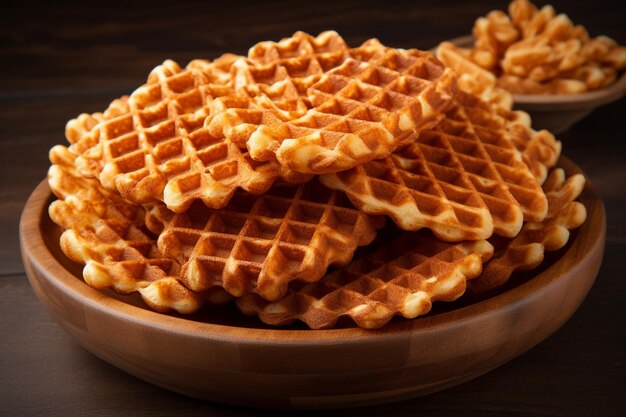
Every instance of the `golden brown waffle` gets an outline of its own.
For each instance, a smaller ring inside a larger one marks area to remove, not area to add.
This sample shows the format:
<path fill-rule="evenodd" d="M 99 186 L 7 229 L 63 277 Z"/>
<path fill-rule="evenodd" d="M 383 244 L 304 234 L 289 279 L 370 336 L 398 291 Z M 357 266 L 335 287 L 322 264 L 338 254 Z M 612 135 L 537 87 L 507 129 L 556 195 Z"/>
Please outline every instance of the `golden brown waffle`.
<path fill-rule="evenodd" d="M 494 11 L 476 21 L 473 30 L 475 42 L 473 47 L 463 52 L 473 63 L 497 74 L 499 86 L 517 94 L 572 94 L 606 87 L 616 80 L 618 71 L 626 69 L 626 48 L 618 45 L 611 39 L 605 36 L 590 38 L 585 28 L 579 25 L 574 25 L 566 15 L 556 13 L 553 7 L 548 5 L 538 9 L 527 0 L 514 0 L 509 7 L 509 16 L 500 11 Z"/>
<path fill-rule="evenodd" d="M 513 272 L 533 269 L 540 265 L 544 258 L 545 251 L 553 251 L 563 248 L 569 240 L 570 230 L 576 229 L 583 224 L 586 218 L 586 210 L 584 205 L 574 200 L 579 196 L 585 186 L 585 180 L 583 174 L 575 174 L 566 180 L 564 171 L 560 169 L 554 169 L 544 184 L 544 189 L 548 197 L 549 211 L 544 221 L 538 223 L 532 222 L 526 223 L 518 236 L 511 240 L 497 242 L 493 242 L 496 249 L 496 255 L 485 266 L 483 273 L 476 279 L 471 282 L 470 287 L 473 291 L 479 292 L 493 289 L 502 285 L 507 282 Z"/>
<path fill-rule="evenodd" d="M 426 232 L 414 233 L 405 233 L 394 241 L 386 244 L 372 253 L 365 254 L 346 267 L 337 269 L 317 282 L 290 289 L 289 293 L 282 299 L 269 303 L 257 296 L 250 295 L 237 299 L 236 304 L 244 314 L 257 315 L 264 322 L 271 325 L 285 325 L 297 320 L 304 321 L 311 329 L 332 328 L 340 317 L 348 317 L 362 328 L 380 328 L 396 315 L 408 318 L 414 318 L 429 312 L 434 301 L 452 301 L 461 296 L 466 290 L 466 281 L 479 275 L 483 264 L 492 254 L 493 248 L 486 240 L 453 244 L 442 242 Z"/>
<path fill-rule="evenodd" d="M 325 73 L 337 67 L 350 57 L 368 60 L 383 54 L 386 48 L 373 38 L 356 48 L 348 48 L 345 42 L 335 31 L 322 32 L 317 38 L 302 32 L 295 33 L 292 37 L 284 39 L 279 42 L 261 42 L 250 49 L 248 58 L 237 59 L 233 64 L 232 74 L 233 94 L 216 99 L 211 108 L 211 134 L 217 137 L 225 137 L 245 149 L 249 138 L 261 125 L 277 124 L 295 119 L 306 113 L 312 105 L 308 96 L 308 90 Z"/>
<path fill-rule="evenodd" d="M 83 275 L 86 283 L 95 288 L 111 288 L 117 292 L 124 294 L 139 292 L 144 301 L 152 308 L 158 311 L 174 310 L 183 313 L 191 313 L 199 308 L 202 299 L 175 280 L 180 268 L 176 261 L 162 256 L 154 240 L 142 231 L 144 211 L 141 207 L 129 203 L 102 187 L 97 180 L 84 178 L 77 171 L 74 165 L 75 155 L 63 146 L 55 146 L 50 153 L 51 165 L 48 178 L 51 189 L 60 199 L 50 204 L 49 213 L 52 220 L 64 229 L 60 242 L 63 252 L 72 260 L 85 264 Z"/>
<path fill-rule="evenodd" d="M 343 194 L 326 189 L 315 180 L 298 186 L 276 185 L 263 195 L 255 196 L 242 192 L 236 193 L 229 204 L 220 210 L 211 209 L 202 204 L 193 204 L 186 212 L 175 214 L 158 205 L 149 211 L 146 222 L 151 231 L 159 234 L 158 245 L 163 254 L 178 261 L 183 267 L 181 279 L 185 286 L 195 291 L 202 292 L 217 286 L 236 296 L 254 292 L 269 300 L 276 300 L 286 293 L 288 283 L 293 280 L 312 282 L 321 278 L 330 264 L 345 265 L 350 261 L 357 246 L 368 244 L 374 239 L 377 230 L 384 222 L 382 218 L 369 216 L 353 208 Z"/>
<path fill-rule="evenodd" d="M 70 120 L 66 126 L 66 137 L 71 146 L 70 148 L 72 152 L 78 155 L 97 145 L 98 139 L 93 133 L 94 128 L 101 123 L 113 119 L 129 112 L 128 100 L 128 96 L 124 96 L 114 100 L 105 111 L 91 114 L 81 114 L 75 119 Z M 86 173 L 92 174 L 91 170 Z"/>
<path fill-rule="evenodd" d="M 274 56 L 277 61 L 260 65 L 249 60 L 240 60 L 235 63 L 236 84 L 254 99 L 251 104 L 238 102 L 233 108 L 216 112 L 210 124 L 211 133 L 218 137 L 225 136 L 241 146 L 246 146 L 255 160 L 269 161 L 276 160 L 293 171 L 308 173 L 334 172 L 386 154 L 405 143 L 411 133 L 437 123 L 455 85 L 454 77 L 430 54 L 416 51 L 402 51 L 384 47 L 375 40 L 370 40 L 360 47 L 347 50 L 336 45 L 346 45 L 342 42 L 334 42 L 337 51 L 326 52 L 329 47 L 305 48 L 308 54 L 301 58 L 291 57 L 293 50 L 262 54 L 262 56 Z"/>
<path fill-rule="evenodd" d="M 82 122 L 80 118 L 71 123 L 71 136 L 80 136 L 81 128 L 99 121 L 81 141 L 94 145 L 81 152 L 76 162 L 83 174 L 94 173 L 106 188 L 119 191 L 124 198 L 137 203 L 163 200 L 171 210 L 183 211 L 197 198 L 212 207 L 223 207 L 238 187 L 253 193 L 264 193 L 277 178 L 293 183 L 307 181 L 309 176 L 291 172 L 275 162 L 257 162 L 228 139 L 213 137 L 204 125 L 214 99 L 232 94 L 232 90 L 226 83 L 230 79 L 227 70 L 235 59 L 235 56 L 226 56 L 211 63 L 204 61 L 192 61 L 185 70 L 170 60 L 152 71 L 147 84 L 136 90 L 128 99 L 126 111 L 117 112 L 116 117 L 87 119 L 89 123 Z M 77 147 L 78 152 L 85 148 Z"/>
<path fill-rule="evenodd" d="M 447 67 L 451 68 L 457 73 L 459 88 L 473 95 L 480 97 L 482 100 L 506 110 L 512 110 L 513 98 L 507 90 L 497 87 L 494 75 L 472 62 L 469 56 L 469 51 L 458 47 L 449 42 L 442 42 L 437 48 L 437 56 Z M 530 116 L 526 113 L 518 110 L 514 112 L 516 123 L 508 127 L 515 131 L 510 137 L 516 147 L 522 154 L 522 158 L 539 183 L 543 183 L 549 169 L 555 165 L 561 153 L 561 142 L 557 141 L 553 134 L 545 130 L 536 131 L 531 128 Z"/>
<path fill-rule="evenodd" d="M 106 161 L 102 161 L 102 147 L 98 146 L 101 139 L 114 139 L 119 135 L 119 131 L 124 131 L 128 129 L 129 117 L 132 118 L 132 112 L 128 100 L 128 95 L 113 101 L 104 113 L 82 114 L 77 118 L 70 120 L 66 127 L 66 137 L 72 145 L 70 149 L 76 154 L 81 156 L 77 162 L 79 168 L 84 175 L 92 177 L 100 173 Z M 189 85 L 210 83 L 218 92 L 222 91 L 217 87 L 226 85 L 230 79 L 229 72 L 232 62 L 236 59 L 236 55 L 226 54 L 212 62 L 201 60 L 190 61 L 186 69 L 182 69 L 178 64 L 171 60 L 166 60 L 163 64 L 156 67 L 150 74 L 146 85 L 139 89 L 146 89 L 150 86 L 153 100 L 157 100 L 162 96 L 170 96 L 174 94 L 173 90 L 189 90 Z M 178 95 L 182 102 L 188 102 L 185 106 L 186 111 L 197 110 L 197 106 L 189 106 L 191 101 L 199 101 L 197 97 L 190 99 L 193 95 L 193 91 L 186 95 Z M 166 81 L 170 81 L 172 86 L 163 87 L 163 92 L 155 91 L 155 87 Z M 177 97 L 171 97 L 174 104 L 179 109 L 184 107 L 174 102 Z M 156 122 L 160 120 L 154 115 L 151 121 Z"/>
<path fill-rule="evenodd" d="M 250 114 L 239 105 L 231 109 L 223 109 L 214 123 L 215 129 L 214 134 L 218 135 L 224 134 L 244 149 L 251 134 L 258 126 L 257 115 L 259 109 L 267 112 L 261 124 L 278 123 L 303 116 L 312 106 L 308 94 L 308 89 L 321 78 L 323 74 L 337 67 L 350 57 L 362 60 L 370 60 L 383 54 L 386 48 L 375 39 L 370 39 L 357 48 L 349 48 L 343 39 L 334 31 L 326 31 L 315 37 L 300 31 L 278 42 L 262 42 L 252 47 L 249 51 L 247 59 L 239 59 L 233 65 L 232 75 L 234 89 L 239 99 L 249 96 L 250 100 L 243 108 L 256 109 Z M 235 136 L 228 136 L 234 132 Z M 242 131 L 248 134 L 242 135 Z"/>
<path fill-rule="evenodd" d="M 447 241 L 475 240 L 487 238 L 494 232 L 503 236 L 514 237 L 521 229 L 523 220 L 542 221 L 547 211 L 547 200 L 539 184 L 526 165 L 511 136 L 525 131 L 526 117 L 521 113 L 508 112 L 492 107 L 475 97 L 459 91 L 452 107 L 438 126 L 419 135 L 416 141 L 397 151 L 389 157 L 374 161 L 341 173 L 324 175 L 320 180 L 328 187 L 344 191 L 355 205 L 368 214 L 387 214 L 404 230 L 418 230 L 424 227 L 431 229 L 436 236 Z M 516 139 L 521 142 L 533 136 L 527 135 Z"/>
<path fill-rule="evenodd" d="M 506 89 L 496 87 L 497 82 L 496 77 L 489 71 L 476 64 L 471 60 L 470 51 L 456 46 L 449 42 L 443 42 L 436 48 L 436 56 L 442 63 L 456 72 L 458 79 L 458 84 L 459 88 L 469 93 L 477 96 L 489 103 L 510 111 L 513 106 L 513 99 L 511 94 Z"/>
<path fill-rule="evenodd" d="M 292 37 L 284 39 L 278 42 L 261 42 L 249 49 L 248 58 L 239 60 L 233 65 L 234 89 L 241 94 L 252 97 L 263 96 L 268 99 L 268 103 L 284 110 L 292 117 L 296 117 L 305 113 L 308 109 L 307 91 L 310 86 L 318 80 L 322 74 L 340 65 L 348 55 L 349 48 L 343 39 L 334 31 L 326 31 L 315 37 L 303 32 L 297 32 Z"/>
<path fill-rule="evenodd" d="M 399 146 L 405 144 L 411 134 L 433 126 L 443 117 L 442 112 L 447 105 L 456 86 L 454 75 L 429 53 L 424 52 L 387 49 L 382 57 L 366 61 L 349 58 L 340 66 L 324 74 L 319 81 L 310 87 L 308 93 L 312 108 L 300 118 L 270 125 L 262 125 L 251 135 L 246 144 L 251 156 L 256 160 L 278 160 L 280 164 L 297 172 L 310 173 L 324 173 L 341 171 L 373 159 L 387 156 Z"/>
<path fill-rule="evenodd" d="M 307 77 L 313 74 L 322 73 L 324 68 L 338 66 L 343 60 L 344 54 L 349 48 L 343 38 L 336 31 L 325 31 L 314 37 L 304 32 L 299 31 L 290 37 L 277 42 L 270 41 L 260 42 L 250 48 L 247 58 L 256 64 L 285 65 L 283 69 L 289 75 L 295 68 L 290 66 L 297 64 L 300 69 L 312 67 L 316 70 L 308 74 Z M 296 86 L 303 82 L 305 88 L 311 85 L 307 81 L 296 76 L 292 81 Z M 303 62 L 294 62 L 303 58 Z M 304 73 L 296 73 L 299 75 Z"/>
<path fill-rule="evenodd" d="M 72 145 L 70 149 L 78 155 L 77 166 L 83 175 L 97 177 L 106 188 L 119 191 L 124 198 L 139 204 L 162 200 L 173 211 L 184 211 L 196 198 L 213 208 L 223 207 L 238 187 L 254 194 L 264 193 L 276 179 L 299 184 L 310 179 L 310 175 L 296 172 L 272 159 L 254 160 L 245 148 L 247 140 L 260 124 L 281 126 L 307 111 L 311 101 L 304 94 L 311 83 L 318 81 L 322 74 L 349 56 L 370 60 L 385 50 L 376 40 L 370 40 L 360 47 L 346 50 L 345 42 L 335 33 L 326 32 L 316 38 L 300 33 L 269 48 L 270 43 L 263 43 L 252 48 L 248 59 L 228 54 L 212 62 L 201 60 L 193 61 L 184 69 L 170 60 L 152 71 L 147 83 L 135 91 L 129 98 L 115 101 L 107 112 L 81 116 L 67 124 L 67 135 Z M 378 146 L 374 139 L 348 135 L 342 143 L 356 152 L 355 146 L 367 145 Z M 223 113 L 225 109 L 234 110 L 236 117 L 214 117 L 216 113 Z M 319 115 L 305 122 L 309 124 L 319 122 Z M 368 124 L 362 121 L 348 123 L 353 126 Z M 344 127 L 336 126 L 330 128 L 341 131 Z M 213 103 L 217 98 L 222 99 L 220 104 Z M 224 106 L 235 102 L 232 109 Z"/>
<path fill-rule="evenodd" d="M 211 133 L 217 137 L 226 137 L 245 150 L 249 137 L 262 125 L 279 124 L 303 116 L 312 106 L 308 93 L 310 87 L 321 78 L 323 74 L 339 66 L 348 58 L 363 60 L 371 60 L 384 54 L 386 48 L 375 39 L 370 39 L 357 48 L 348 48 L 345 42 L 335 31 L 322 32 L 317 38 L 299 31 L 291 37 L 277 42 L 262 42 L 251 48 L 247 59 L 239 59 L 234 63 L 232 72 L 235 95 L 221 98 L 211 109 Z"/>
<path fill-rule="evenodd" d="M 510 127 L 511 134 L 510 138 L 515 146 L 520 152 L 524 162 L 535 177 L 539 184 L 543 184 L 546 179 L 548 171 L 556 164 L 561 153 L 562 147 L 561 141 L 556 140 L 553 134 L 546 130 L 535 131 L 530 125 L 530 116 L 526 117 L 520 117 L 517 119 L 521 123 L 517 123 Z M 516 111 L 520 115 L 524 115 L 524 112 Z"/>
<path fill-rule="evenodd" d="M 459 88 L 491 104 L 506 110 L 511 110 L 513 101 L 510 93 L 506 90 L 496 86 L 496 79 L 494 75 L 472 62 L 469 55 L 469 51 L 458 47 L 449 42 L 443 42 L 437 48 L 436 53 L 438 58 L 447 66 L 457 72 Z M 530 117 L 527 113 L 520 111 L 514 111 L 516 123 L 510 125 L 510 129 L 515 131 L 510 137 L 516 147 L 522 154 L 523 160 L 536 178 L 541 184 L 545 180 L 548 170 L 556 164 L 561 151 L 561 143 L 549 132 L 545 130 L 538 131 L 532 130 Z"/>

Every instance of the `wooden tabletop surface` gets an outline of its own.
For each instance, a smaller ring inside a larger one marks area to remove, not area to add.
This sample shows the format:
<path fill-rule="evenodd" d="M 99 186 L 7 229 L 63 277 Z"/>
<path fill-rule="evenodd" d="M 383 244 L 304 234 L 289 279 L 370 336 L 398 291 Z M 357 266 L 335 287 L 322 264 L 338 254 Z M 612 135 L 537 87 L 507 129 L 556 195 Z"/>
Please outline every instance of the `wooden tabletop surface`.
<path fill-rule="evenodd" d="M 244 53 L 251 44 L 263 40 L 277 40 L 299 30 L 315 34 L 326 29 L 337 29 L 353 46 L 373 36 L 392 46 L 428 49 L 443 40 L 468 33 L 476 16 L 507 7 L 505 2 L 395 1 L 348 2 L 229 2 L 213 9 L 200 2 L 147 2 L 143 5 L 103 2 L 78 7 L 65 1 L 55 6 L 30 4 L 4 9 L 0 21 L 0 45 L 3 65 L 0 71 L 0 325 L 0 416 L 24 416 L 203 415 L 224 416 L 289 414 L 229 407 L 192 399 L 157 388 L 122 372 L 86 351 L 61 329 L 36 298 L 27 281 L 19 253 L 18 220 L 25 201 L 37 183 L 46 176 L 48 148 L 64 141 L 64 123 L 82 112 L 102 111 L 113 98 L 129 93 L 144 81 L 150 69 L 169 57 L 183 64 L 194 58 L 213 58 L 224 52 Z M 623 305 L 626 294 L 626 137 L 624 130 L 626 99 L 600 108 L 560 136 L 565 154 L 585 170 L 605 201 L 608 218 L 608 235 L 604 262 L 594 287 L 579 310 L 559 331 L 538 346 L 509 363 L 473 381 L 430 396 L 384 406 L 324 413 L 328 415 L 448 416 L 469 415 L 506 416 L 626 416 L 626 310 Z M 592 35 L 605 34 L 626 45 L 626 15 L 622 1 L 561 1 L 552 2 L 558 11 L 567 12 L 574 22 L 584 24 Z"/>

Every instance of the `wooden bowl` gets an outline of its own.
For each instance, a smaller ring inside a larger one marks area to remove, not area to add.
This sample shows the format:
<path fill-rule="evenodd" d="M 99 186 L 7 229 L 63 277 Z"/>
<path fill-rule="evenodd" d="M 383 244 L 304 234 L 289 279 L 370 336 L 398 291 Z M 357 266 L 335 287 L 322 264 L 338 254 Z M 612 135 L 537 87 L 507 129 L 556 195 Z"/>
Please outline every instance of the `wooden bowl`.
<path fill-rule="evenodd" d="M 501 292 L 481 301 L 469 301 L 464 297 L 453 303 L 439 303 L 429 315 L 415 320 L 395 319 L 382 329 L 374 331 L 352 328 L 312 331 L 297 326 L 275 329 L 265 327 L 252 318 L 243 318 L 232 310 L 207 308 L 201 315 L 187 317 L 161 314 L 148 310 L 136 298 L 95 290 L 81 280 L 81 267 L 65 257 L 58 247 L 59 228 L 48 218 L 47 209 L 52 196 L 45 180 L 33 192 L 24 209 L 20 224 L 23 261 L 31 284 L 38 297 L 63 327 L 91 352 L 136 377 L 170 390 L 211 401 L 259 407 L 284 408 L 323 408 L 358 406 L 395 401 L 439 391 L 479 376 L 523 353 L 556 331 L 574 312 L 584 299 L 598 272 L 604 252 L 606 224 L 603 204 L 589 183 L 580 199 L 588 209 L 587 222 L 572 235 L 572 240 L 565 249 L 547 259 L 546 265 L 539 272 L 518 279 Z M 561 164 L 569 173 L 581 171 L 573 163 L 563 158 Z"/>
<path fill-rule="evenodd" d="M 513 94 L 513 98 L 516 109 L 525 111 L 531 115 L 533 127 L 537 129 L 546 129 L 555 134 L 565 132 L 575 123 L 581 120 L 598 107 L 620 99 L 626 94 L 626 71 L 616 82 L 606 88 L 577 94 Z M 454 44 L 461 47 L 472 47 L 474 40 L 473 36 L 469 35 L 449 40 Z"/>

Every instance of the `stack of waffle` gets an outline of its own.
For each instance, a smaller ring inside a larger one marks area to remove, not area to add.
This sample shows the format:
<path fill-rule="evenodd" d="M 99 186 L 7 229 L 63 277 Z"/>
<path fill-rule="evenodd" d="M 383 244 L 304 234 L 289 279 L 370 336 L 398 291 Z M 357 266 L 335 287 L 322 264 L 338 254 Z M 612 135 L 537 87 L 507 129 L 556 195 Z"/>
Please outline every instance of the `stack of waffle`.
<path fill-rule="evenodd" d="M 146 83 L 129 96 L 114 100 L 104 113 L 84 114 L 68 123 L 66 133 L 70 147 L 58 145 L 50 151 L 49 185 L 59 199 L 49 206 L 50 218 L 64 229 L 60 243 L 66 256 L 85 265 L 82 276 L 89 285 L 125 294 L 138 292 L 149 307 L 161 312 L 193 313 L 203 306 L 233 302 L 243 314 L 258 316 L 265 324 L 282 325 L 299 320 L 316 329 L 333 327 L 342 318 L 365 328 L 379 328 L 396 316 L 411 318 L 428 313 L 434 300 L 453 301 L 469 291 L 488 291 L 505 283 L 513 272 L 539 266 L 545 250 L 556 250 L 566 245 L 570 231 L 585 220 L 585 208 L 575 200 L 585 184 L 581 174 L 566 179 L 562 170 L 553 168 L 560 154 L 560 143 L 547 131 L 533 131 L 527 114 L 506 108 L 511 98 L 496 88 L 472 89 L 481 82 L 466 73 L 463 79 L 428 52 L 389 48 L 372 39 L 353 49 L 335 32 L 325 32 L 316 37 L 299 32 L 286 40 L 256 44 L 245 57 L 228 54 L 213 61 L 194 60 L 184 68 L 169 60 L 152 71 Z"/>

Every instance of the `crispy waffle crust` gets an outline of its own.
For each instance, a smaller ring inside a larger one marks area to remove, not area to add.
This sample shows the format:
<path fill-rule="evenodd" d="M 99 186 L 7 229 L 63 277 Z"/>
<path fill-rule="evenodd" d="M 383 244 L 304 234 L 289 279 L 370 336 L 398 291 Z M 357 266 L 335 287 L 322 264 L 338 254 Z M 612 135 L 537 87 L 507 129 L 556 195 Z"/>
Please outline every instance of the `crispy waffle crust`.
<path fill-rule="evenodd" d="M 214 109 L 211 116 L 211 133 L 218 137 L 226 137 L 244 149 L 251 134 L 262 125 L 274 124 L 298 118 L 306 113 L 312 107 L 308 95 L 308 89 L 320 79 L 323 74 L 339 66 L 349 57 L 359 57 L 367 59 L 383 53 L 384 48 L 377 40 L 370 40 L 357 48 L 349 48 L 343 39 L 334 31 L 325 31 L 316 37 L 300 32 L 278 42 L 260 42 L 250 49 L 247 58 L 237 59 L 232 65 L 230 85 L 233 91 L 232 96 L 223 100 Z"/>
<path fill-rule="evenodd" d="M 354 209 L 341 193 L 329 190 L 314 181 L 298 186 L 275 186 L 262 196 L 254 196 L 244 193 L 237 193 L 228 206 L 220 210 L 213 210 L 201 204 L 195 204 L 184 213 L 176 214 L 157 204 L 148 213 L 146 222 L 150 229 L 159 234 L 158 246 L 165 256 L 175 259 L 183 266 L 181 278 L 188 288 L 199 292 L 220 286 L 233 296 L 256 293 L 269 300 L 276 300 L 285 294 L 289 282 L 296 279 L 309 282 L 319 280 L 331 264 L 344 265 L 350 262 L 357 247 L 371 242 L 384 222 L 382 218 L 369 216 Z"/>
<path fill-rule="evenodd" d="M 436 53 L 438 58 L 448 67 L 457 72 L 459 88 L 472 95 L 494 106 L 500 107 L 503 111 L 493 110 L 503 114 L 512 109 L 513 99 L 511 93 L 504 89 L 497 86 L 496 77 L 490 72 L 470 61 L 470 51 L 456 46 L 449 42 L 443 42 L 437 48 Z M 541 185 L 545 180 L 549 169 L 555 165 L 561 152 L 561 143 L 547 130 L 536 131 L 532 129 L 530 117 L 527 113 L 520 111 L 514 111 L 515 124 L 509 124 L 508 129 L 514 131 L 509 137 L 513 142 L 516 148 L 521 152 L 523 160 Z"/>
<path fill-rule="evenodd" d="M 211 123 L 213 135 L 224 135 L 249 150 L 252 158 L 262 161 L 276 160 L 282 165 L 297 172 L 312 173 L 335 172 L 390 153 L 412 132 L 436 124 L 441 117 L 441 113 L 456 86 L 454 77 L 429 53 L 388 48 L 373 39 L 356 48 L 349 48 L 336 32 L 324 32 L 316 38 L 299 32 L 292 37 L 279 42 L 263 42 L 252 48 L 247 59 L 240 59 L 233 66 L 235 90 L 239 96 L 249 96 L 255 105 L 237 106 L 215 115 Z"/>
<path fill-rule="evenodd" d="M 173 310 L 183 313 L 191 313 L 199 308 L 201 299 L 178 282 L 176 277 L 181 266 L 174 260 L 161 255 L 153 239 L 142 230 L 144 212 L 142 208 L 132 204 L 103 188 L 97 180 L 84 178 L 76 170 L 74 163 L 75 156 L 60 144 L 51 150 L 50 157 L 52 164 L 48 176 L 50 187 L 59 199 L 50 205 L 49 214 L 53 221 L 65 229 L 60 240 L 62 250 L 72 260 L 84 264 L 83 277 L 88 284 L 96 288 L 110 288 L 122 294 L 139 292 L 144 301 L 153 309 L 163 312 Z"/>
<path fill-rule="evenodd" d="M 430 54 L 424 52 L 387 49 L 381 58 L 365 61 L 349 58 L 340 66 L 323 74 L 319 81 L 309 88 L 308 93 L 312 108 L 300 118 L 261 126 L 247 139 L 246 146 L 255 160 L 278 160 L 280 164 L 298 172 L 311 173 L 324 173 L 341 171 L 363 163 L 369 160 L 385 156 L 406 142 L 410 135 L 438 123 L 455 87 L 455 77 Z"/>
<path fill-rule="evenodd" d="M 436 49 L 436 57 L 449 68 L 453 69 L 457 75 L 459 88 L 471 94 L 478 96 L 485 101 L 509 111 L 513 109 L 513 99 L 511 94 L 507 90 L 497 87 L 497 80 L 494 74 L 476 64 L 471 60 L 470 51 L 456 46 L 449 42 L 442 42 Z"/>
<path fill-rule="evenodd" d="M 527 222 L 521 231 L 514 239 L 496 241 L 492 242 L 496 248 L 496 253 L 492 260 L 487 263 L 482 274 L 470 284 L 471 291 L 480 292 L 494 289 L 506 283 L 513 272 L 533 269 L 540 265 L 544 258 L 545 251 L 555 251 L 564 247 L 568 242 L 570 235 L 570 230 L 576 229 L 583 224 L 586 218 L 586 209 L 582 203 L 574 201 L 581 193 L 586 183 L 583 174 L 575 174 L 566 180 L 564 170 L 555 168 L 550 174 L 543 187 L 548 197 L 549 210 L 545 219 L 541 222 Z"/>
<path fill-rule="evenodd" d="M 340 173 L 321 176 L 321 181 L 328 187 L 344 191 L 355 205 L 367 213 L 388 215 L 404 230 L 418 230 L 424 227 L 431 229 L 436 236 L 447 241 L 475 240 L 487 238 L 494 232 L 500 235 L 512 237 L 518 233 L 524 220 L 541 221 L 547 213 L 547 201 L 538 181 L 545 170 L 545 164 L 553 164 L 559 154 L 551 151 L 561 151 L 553 137 L 546 132 L 539 135 L 529 129 L 528 116 L 524 113 L 497 109 L 466 92 L 459 92 L 445 118 L 438 126 L 419 135 L 414 142 L 396 151 L 389 157 L 369 162 L 363 165 Z M 533 171 L 526 165 L 518 147 L 528 154 L 528 161 Z M 542 159 L 530 159 L 540 155 Z"/>
<path fill-rule="evenodd" d="M 237 299 L 236 304 L 244 314 L 257 315 L 264 322 L 271 325 L 286 325 L 298 319 L 314 329 L 334 327 L 339 318 L 348 317 L 361 327 L 370 329 L 382 327 L 395 315 L 413 319 L 430 311 L 432 302 L 439 300 L 450 301 L 457 299 L 465 292 L 466 280 L 474 278 L 480 274 L 483 262 L 491 256 L 493 248 L 486 240 L 453 244 L 440 241 L 427 232 L 407 233 L 376 251 L 362 256 L 346 267 L 335 270 L 320 281 L 293 289 L 282 299 L 269 303 L 257 296 L 251 295 Z"/>
<path fill-rule="evenodd" d="M 284 110 L 286 115 L 295 118 L 305 113 L 311 105 L 307 96 L 308 88 L 316 82 L 326 72 L 340 65 L 351 54 L 351 50 L 343 39 L 335 31 L 326 31 L 315 37 L 303 32 L 297 32 L 292 36 L 277 42 L 260 42 L 251 48 L 246 59 L 240 59 L 234 64 L 233 77 L 234 88 L 240 95 L 260 98 L 261 102 L 269 106 Z"/>
<path fill-rule="evenodd" d="M 116 100 L 105 114 L 82 115 L 68 123 L 66 134 L 72 144 L 72 151 L 79 155 L 76 164 L 83 175 L 97 177 L 105 188 L 118 191 L 124 198 L 139 204 L 155 201 L 164 201 L 172 210 L 184 211 L 196 198 L 211 207 L 223 207 L 238 187 L 257 195 L 266 191 L 276 179 L 294 183 L 306 181 L 310 176 L 294 173 L 275 162 L 258 162 L 251 159 L 247 151 L 243 150 L 226 138 L 216 138 L 210 134 L 205 122 L 211 111 L 211 105 L 216 98 L 233 94 L 230 85 L 230 68 L 236 57 L 232 55 L 226 55 L 213 62 L 194 60 L 184 69 L 169 60 L 152 71 L 147 83 L 135 91 L 128 99 Z"/>

